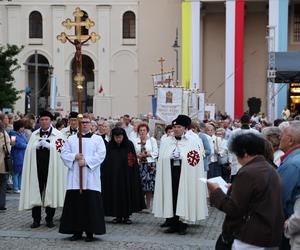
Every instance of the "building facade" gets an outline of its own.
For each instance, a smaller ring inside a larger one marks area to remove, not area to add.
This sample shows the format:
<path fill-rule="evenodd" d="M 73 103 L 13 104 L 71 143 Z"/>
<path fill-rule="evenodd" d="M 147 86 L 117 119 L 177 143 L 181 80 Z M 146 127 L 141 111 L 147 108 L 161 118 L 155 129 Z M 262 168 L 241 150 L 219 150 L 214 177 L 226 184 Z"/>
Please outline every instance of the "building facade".
<path fill-rule="evenodd" d="M 182 29 L 182 63 L 182 82 L 186 87 L 197 88 L 206 93 L 206 103 L 216 103 L 219 110 L 227 112 L 231 117 L 238 118 L 244 111 L 248 110 L 247 100 L 252 97 L 260 98 L 262 102 L 261 111 L 267 114 L 270 120 L 280 117 L 284 107 L 288 106 L 294 111 L 300 112 L 299 104 L 300 100 L 292 96 L 290 84 L 280 84 L 268 83 L 267 74 L 267 69 L 270 68 L 269 61 L 271 53 L 275 52 L 296 51 L 300 49 L 299 36 L 299 21 L 300 9 L 298 0 L 228 0 L 224 1 L 206 0 L 200 1 L 183 1 L 182 8 L 182 18 L 183 22 Z"/>
<path fill-rule="evenodd" d="M 61 23 L 67 18 L 73 18 L 73 11 L 79 6 L 84 12 L 85 16 L 95 21 L 95 26 L 89 30 L 98 33 L 102 38 L 95 44 L 88 42 L 82 46 L 83 73 L 85 77 L 85 89 L 82 94 L 84 111 L 92 112 L 96 115 L 105 117 L 121 115 L 127 113 L 134 116 L 151 112 L 151 97 L 153 90 L 151 74 L 159 72 L 160 66 L 158 60 L 162 56 L 168 59 L 164 67 L 171 69 L 175 64 L 175 53 L 172 48 L 177 28 L 180 24 L 180 0 L 169 1 L 127 0 L 104 0 L 100 1 L 92 0 L 75 1 L 19 0 L 11 1 L 0 1 L 0 45 L 15 44 L 24 47 L 18 58 L 21 69 L 15 72 L 15 85 L 18 90 L 25 90 L 16 104 L 16 111 L 25 112 L 25 109 L 36 113 L 45 108 L 51 106 L 51 95 L 56 92 L 56 109 L 64 114 L 78 109 L 76 87 L 73 80 L 75 68 L 74 63 L 74 46 L 69 43 L 63 44 L 55 38 L 62 32 L 69 34 L 74 34 L 74 30 L 66 30 Z M 56 91 L 50 90 L 54 80 L 56 84 Z M 30 95 L 26 105 L 26 90 Z M 54 71 L 50 73 L 52 66 Z"/>
<path fill-rule="evenodd" d="M 72 18 L 73 11 L 78 5 L 96 24 L 91 30 L 98 33 L 101 37 L 100 42 L 83 44 L 83 71 L 86 78 L 83 100 L 84 110 L 93 112 L 98 116 L 117 116 L 126 113 L 133 115 L 145 114 L 151 111 L 151 96 L 154 92 L 152 82 L 151 74 L 160 72 L 159 57 L 166 58 L 165 71 L 173 68 L 178 71 L 179 80 L 185 88 L 193 88 L 205 93 L 205 103 L 215 103 L 218 110 L 227 112 L 232 117 L 239 117 L 243 111 L 248 109 L 247 100 L 252 97 L 260 98 L 262 102 L 261 112 L 267 113 L 271 120 L 280 116 L 282 109 L 286 106 L 299 111 L 300 98 L 294 98 L 289 84 L 280 84 L 268 83 L 267 72 L 269 65 L 269 51 L 300 51 L 300 2 L 296 0 L 183 0 L 84 0 L 79 2 L 74 0 L 55 1 L 43 0 L 1 0 L 0 5 L 0 45 L 15 44 L 25 46 L 18 58 L 21 68 L 15 75 L 15 86 L 20 90 L 32 90 L 28 108 L 33 111 L 43 109 L 51 104 L 51 84 L 47 65 L 53 65 L 53 77 L 56 82 L 56 109 L 65 114 L 78 108 L 75 87 L 73 80 L 74 72 L 74 46 L 70 44 L 62 44 L 55 37 L 62 32 L 72 34 L 73 30 L 67 30 L 60 24 L 67 18 Z M 178 29 L 180 47 L 177 59 L 182 62 L 176 69 L 176 53 L 172 47 L 175 39 L 176 29 Z M 26 95 L 24 92 L 16 105 L 16 111 L 24 112 Z"/>

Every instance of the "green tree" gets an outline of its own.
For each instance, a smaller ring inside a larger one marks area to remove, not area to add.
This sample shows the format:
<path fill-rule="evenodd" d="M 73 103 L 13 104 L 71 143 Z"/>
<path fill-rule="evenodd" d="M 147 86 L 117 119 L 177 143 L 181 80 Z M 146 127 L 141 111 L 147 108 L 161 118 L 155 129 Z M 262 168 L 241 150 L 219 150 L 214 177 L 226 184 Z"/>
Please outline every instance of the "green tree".
<path fill-rule="evenodd" d="M 14 79 L 13 72 L 20 68 L 17 61 L 16 57 L 23 48 L 23 46 L 19 47 L 15 45 L 8 45 L 5 47 L 0 45 L 0 109 L 5 108 L 13 108 L 15 103 L 20 97 L 19 95 L 22 91 L 16 89 L 13 85 Z"/>

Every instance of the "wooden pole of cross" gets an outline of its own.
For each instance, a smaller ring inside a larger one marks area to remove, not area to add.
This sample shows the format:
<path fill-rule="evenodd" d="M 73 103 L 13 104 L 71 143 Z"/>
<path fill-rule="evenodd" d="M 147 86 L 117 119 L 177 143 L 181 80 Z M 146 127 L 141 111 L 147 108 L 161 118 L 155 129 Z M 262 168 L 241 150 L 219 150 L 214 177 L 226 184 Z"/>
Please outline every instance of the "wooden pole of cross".
<path fill-rule="evenodd" d="M 82 28 L 84 27 L 88 30 L 96 24 L 91 19 L 87 18 L 84 21 L 84 13 L 78 6 L 73 13 L 75 20 L 74 22 L 69 18 L 62 22 L 62 25 L 69 30 L 75 27 L 75 35 L 68 35 L 64 32 L 57 36 L 57 39 L 64 43 L 69 42 L 75 46 L 76 51 L 74 56 L 76 68 L 76 73 L 74 79 L 77 87 L 78 109 L 79 113 L 78 117 L 79 125 L 79 131 L 78 135 L 79 139 L 79 153 L 82 154 L 82 126 L 81 121 L 83 117 L 82 112 L 83 112 L 82 107 L 82 99 L 83 85 L 85 78 L 82 72 L 82 45 L 89 41 L 94 43 L 101 38 L 100 36 L 94 32 L 92 32 L 89 34 L 82 34 Z M 82 193 L 83 183 L 82 175 L 83 173 L 83 167 L 81 164 L 79 167 L 80 174 L 79 179 L 80 177 L 80 193 Z"/>

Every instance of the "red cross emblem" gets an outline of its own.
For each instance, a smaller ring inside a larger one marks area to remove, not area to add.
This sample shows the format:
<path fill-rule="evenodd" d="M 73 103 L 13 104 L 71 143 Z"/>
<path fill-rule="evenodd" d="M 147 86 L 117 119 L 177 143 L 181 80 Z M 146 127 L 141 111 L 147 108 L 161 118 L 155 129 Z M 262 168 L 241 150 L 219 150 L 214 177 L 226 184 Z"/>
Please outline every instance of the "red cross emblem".
<path fill-rule="evenodd" d="M 62 138 L 58 138 L 55 142 L 56 148 L 56 150 L 60 153 L 63 146 L 65 142 Z"/>
<path fill-rule="evenodd" d="M 131 152 L 129 152 L 128 155 L 128 166 L 131 167 L 133 166 L 136 160 L 136 159 L 135 155 Z"/>
<path fill-rule="evenodd" d="M 189 165 L 194 167 L 195 166 L 199 163 L 200 159 L 200 155 L 199 154 L 196 150 L 191 150 L 193 151 L 188 152 L 187 156 L 187 160 L 189 164 Z"/>

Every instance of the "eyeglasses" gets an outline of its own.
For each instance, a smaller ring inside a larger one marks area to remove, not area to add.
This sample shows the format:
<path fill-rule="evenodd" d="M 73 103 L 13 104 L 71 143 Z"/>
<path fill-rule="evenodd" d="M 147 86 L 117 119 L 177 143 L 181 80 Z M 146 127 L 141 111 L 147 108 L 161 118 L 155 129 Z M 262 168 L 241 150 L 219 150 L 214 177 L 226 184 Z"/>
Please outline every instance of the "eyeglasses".
<path fill-rule="evenodd" d="M 89 124 L 91 122 L 89 121 L 83 121 L 80 123 L 85 124 Z"/>

